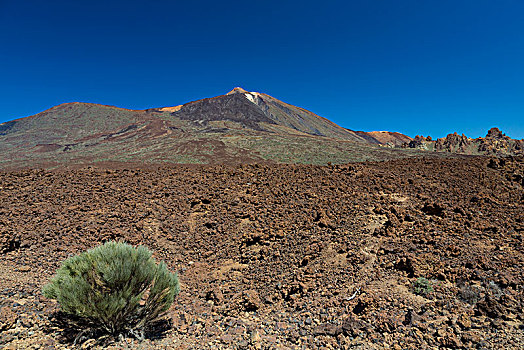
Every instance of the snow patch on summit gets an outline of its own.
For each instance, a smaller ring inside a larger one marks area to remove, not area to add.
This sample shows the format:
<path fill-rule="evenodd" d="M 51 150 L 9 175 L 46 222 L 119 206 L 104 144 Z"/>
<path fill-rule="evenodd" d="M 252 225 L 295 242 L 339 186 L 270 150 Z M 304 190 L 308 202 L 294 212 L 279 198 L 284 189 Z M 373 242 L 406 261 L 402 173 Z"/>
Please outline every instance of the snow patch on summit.
<path fill-rule="evenodd" d="M 255 104 L 256 104 L 255 98 L 257 97 L 255 96 L 254 96 L 250 93 L 244 93 L 244 96 L 250 101 Z"/>
<path fill-rule="evenodd" d="M 246 98 L 253 103 L 257 105 L 258 105 L 258 99 L 260 98 L 259 96 L 260 94 L 256 92 L 245 92 L 247 93 L 243 93 Z"/>

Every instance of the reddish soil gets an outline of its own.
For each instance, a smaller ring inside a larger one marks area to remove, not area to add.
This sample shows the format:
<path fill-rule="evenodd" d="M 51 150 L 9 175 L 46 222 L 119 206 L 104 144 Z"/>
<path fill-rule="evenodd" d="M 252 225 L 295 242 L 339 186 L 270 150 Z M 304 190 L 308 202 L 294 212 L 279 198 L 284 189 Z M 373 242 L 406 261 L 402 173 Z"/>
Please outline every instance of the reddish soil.
<path fill-rule="evenodd" d="M 0 173 L 0 346 L 6 349 L 33 348 L 72 348 L 61 331 L 48 318 L 59 306 L 42 296 L 40 290 L 65 258 L 111 239 L 122 239 L 134 244 L 145 244 L 173 270 L 179 271 L 182 289 L 168 315 L 174 326 L 160 338 L 114 344 L 113 348 L 333 349 L 338 348 L 377 349 L 477 348 L 482 349 L 524 349 L 523 299 L 524 158 L 472 158 L 447 160 L 417 159 L 329 166 L 262 165 L 187 167 L 123 170 L 86 169 L 60 172 L 28 171 Z M 413 283 L 420 277 L 428 278 L 434 290 L 424 295 L 414 294 Z"/>

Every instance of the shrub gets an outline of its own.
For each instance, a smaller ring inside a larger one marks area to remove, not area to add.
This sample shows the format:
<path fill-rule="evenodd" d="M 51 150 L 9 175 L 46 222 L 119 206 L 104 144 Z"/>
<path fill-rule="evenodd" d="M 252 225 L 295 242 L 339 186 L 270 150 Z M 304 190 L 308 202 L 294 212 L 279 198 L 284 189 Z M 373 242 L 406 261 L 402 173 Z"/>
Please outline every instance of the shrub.
<path fill-rule="evenodd" d="M 475 305 L 480 299 L 481 295 L 481 291 L 479 287 L 465 284 L 460 287 L 460 289 L 458 295 L 461 300 L 468 303 L 472 305 Z"/>
<path fill-rule="evenodd" d="M 491 281 L 487 284 L 486 289 L 487 293 L 496 299 L 498 299 L 505 294 L 501 287 L 494 282 L 492 281 Z"/>
<path fill-rule="evenodd" d="M 430 282 L 430 281 L 423 277 L 419 277 L 414 283 L 413 286 L 413 290 L 415 294 L 424 296 L 433 291 L 433 288 Z"/>
<path fill-rule="evenodd" d="M 82 321 L 83 326 L 89 328 L 80 333 L 103 333 L 112 337 L 132 335 L 143 340 L 145 330 L 168 310 L 179 291 L 179 283 L 177 275 L 169 272 L 164 262 L 157 264 L 149 250 L 143 246 L 136 247 L 120 242 L 109 242 L 65 260 L 52 279 L 43 289 L 44 296 L 58 301 L 62 312 L 77 321 Z"/>

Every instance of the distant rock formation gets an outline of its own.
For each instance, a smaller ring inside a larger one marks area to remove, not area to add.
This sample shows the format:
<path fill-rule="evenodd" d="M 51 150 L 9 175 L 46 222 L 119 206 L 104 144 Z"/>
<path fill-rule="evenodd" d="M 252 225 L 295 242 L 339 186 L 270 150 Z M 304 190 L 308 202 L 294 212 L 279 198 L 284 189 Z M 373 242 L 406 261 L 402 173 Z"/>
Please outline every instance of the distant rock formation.
<path fill-rule="evenodd" d="M 505 135 L 497 127 L 492 127 L 484 138 L 480 137 L 475 139 L 469 138 L 463 134 L 461 136 L 457 133 L 449 134 L 444 138 L 440 138 L 434 141 L 429 136 L 425 137 L 418 135 L 411 141 L 405 143 L 400 147 L 407 148 L 413 148 L 439 152 L 445 152 L 465 154 L 478 155 L 482 154 L 487 155 L 503 156 L 508 155 L 519 155 L 524 154 L 524 139 L 519 140 L 513 139 Z"/>

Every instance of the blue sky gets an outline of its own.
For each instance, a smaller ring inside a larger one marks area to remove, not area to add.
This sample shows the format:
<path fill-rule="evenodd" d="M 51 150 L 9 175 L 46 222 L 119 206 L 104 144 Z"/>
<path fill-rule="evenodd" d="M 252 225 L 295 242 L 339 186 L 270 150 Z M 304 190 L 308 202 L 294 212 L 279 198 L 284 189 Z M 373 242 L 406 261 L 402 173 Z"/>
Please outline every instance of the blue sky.
<path fill-rule="evenodd" d="M 286 102 L 306 108 L 343 126 L 355 130 L 384 130 L 397 131 L 413 136 L 420 134 L 441 137 L 456 131 L 472 137 L 484 136 L 490 127 L 496 126 L 511 137 L 524 139 L 524 0 L 475 0 L 271 1 L 82 1 L 29 1 L 0 0 L 0 122 L 35 114 L 60 103 L 78 101 L 106 104 L 135 109 L 175 105 L 202 98 L 224 94 L 236 86 L 269 94 Z"/>

